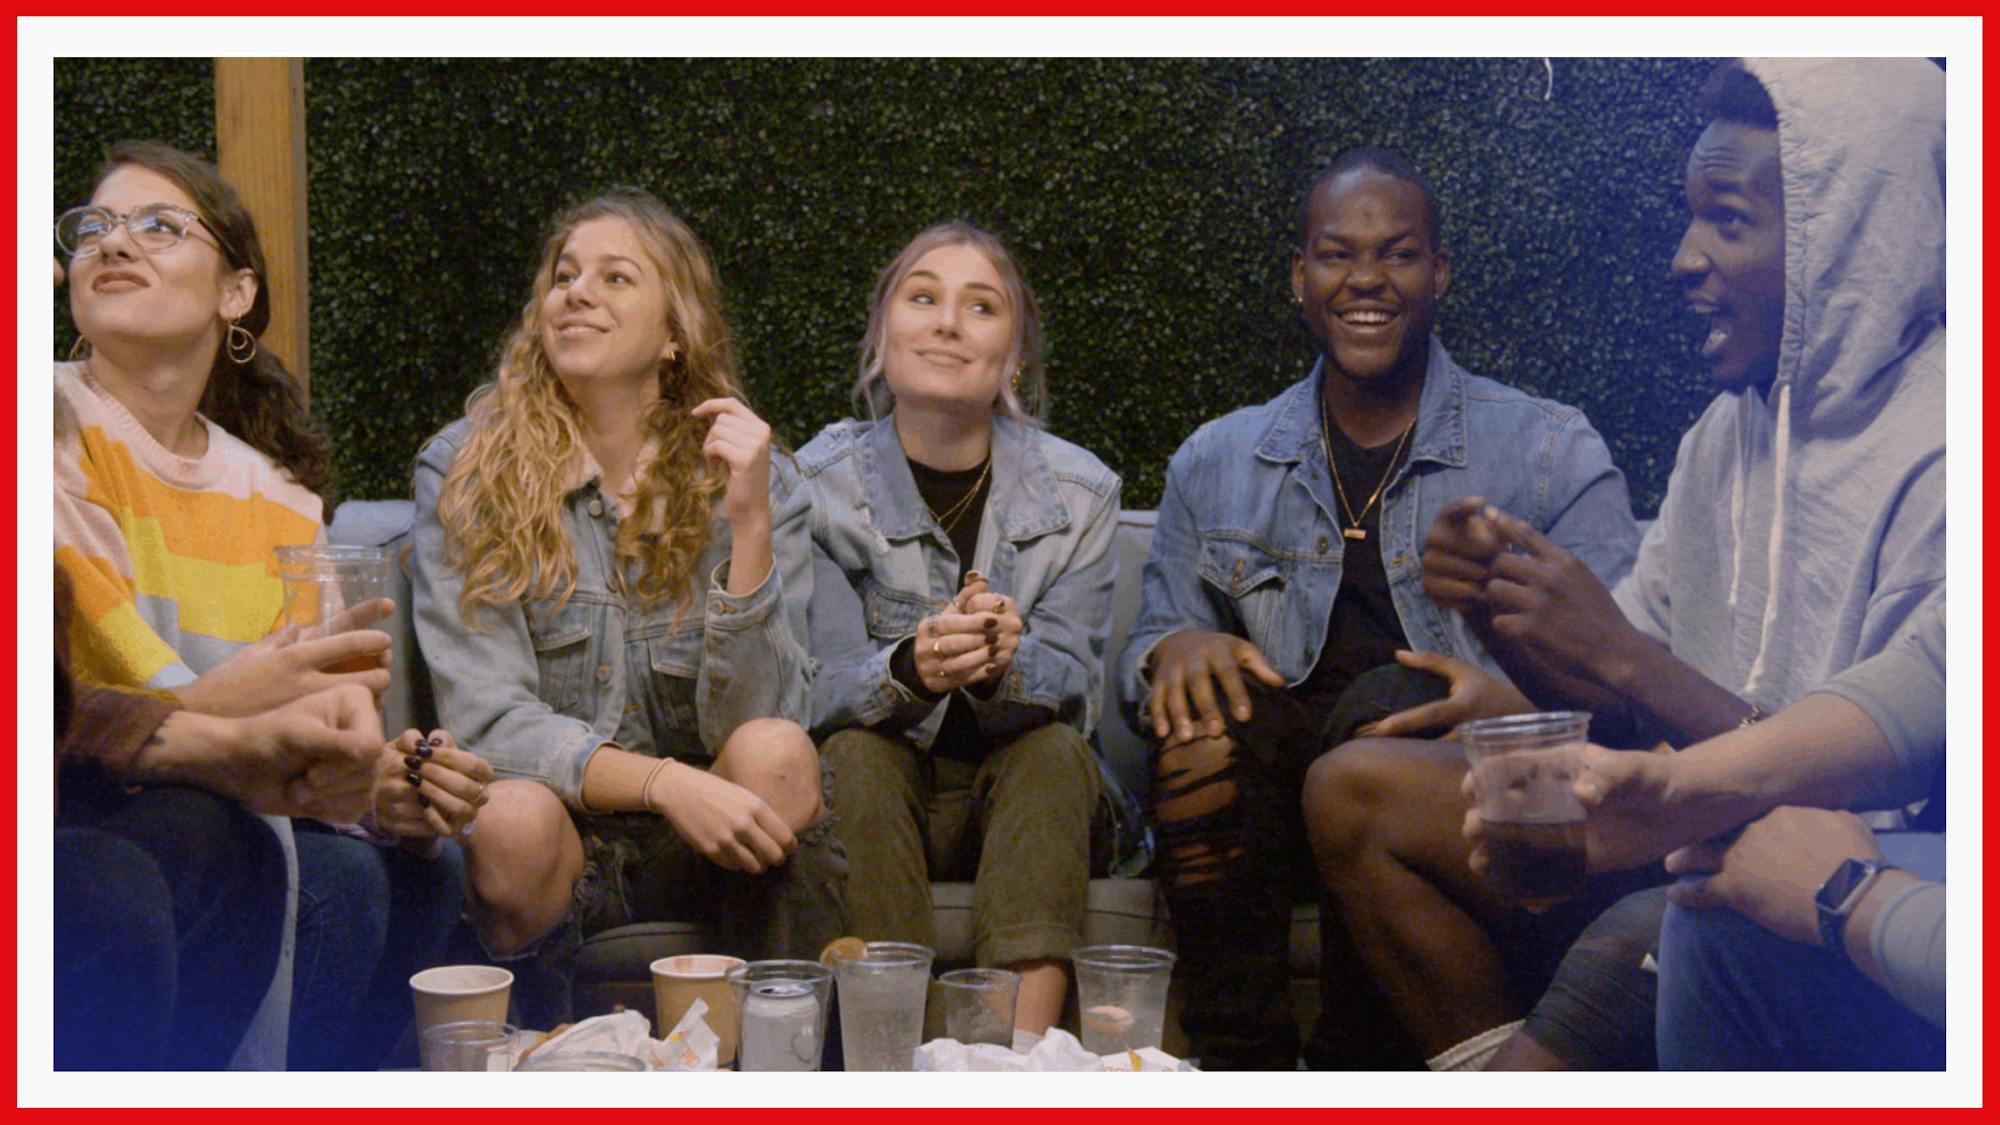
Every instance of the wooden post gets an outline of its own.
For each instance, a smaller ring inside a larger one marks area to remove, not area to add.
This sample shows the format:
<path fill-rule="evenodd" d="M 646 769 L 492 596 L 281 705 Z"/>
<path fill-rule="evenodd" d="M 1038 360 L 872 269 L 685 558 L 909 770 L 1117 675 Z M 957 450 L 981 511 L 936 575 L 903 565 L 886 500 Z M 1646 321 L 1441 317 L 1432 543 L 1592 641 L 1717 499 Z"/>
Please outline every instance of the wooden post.
<path fill-rule="evenodd" d="M 219 58 L 214 59 L 218 165 L 223 176 L 237 190 L 255 221 L 266 260 L 273 316 L 259 346 L 272 348 L 305 387 L 309 387 L 306 130 L 301 58 Z"/>

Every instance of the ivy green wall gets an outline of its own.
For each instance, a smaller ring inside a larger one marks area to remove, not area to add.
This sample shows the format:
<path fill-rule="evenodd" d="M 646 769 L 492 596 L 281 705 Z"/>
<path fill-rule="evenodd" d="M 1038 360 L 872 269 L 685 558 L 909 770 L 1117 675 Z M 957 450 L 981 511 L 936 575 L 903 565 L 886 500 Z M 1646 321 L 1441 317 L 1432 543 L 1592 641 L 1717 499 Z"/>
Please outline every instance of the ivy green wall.
<path fill-rule="evenodd" d="M 718 260 L 754 406 L 794 445 L 845 412 L 871 278 L 913 232 L 941 218 L 964 217 L 997 231 L 1022 260 L 1046 312 L 1055 431 L 1094 450 L 1125 477 L 1127 506 L 1156 504 L 1167 457 L 1199 421 L 1269 397 L 1307 371 L 1313 352 L 1288 296 L 1297 196 L 1339 148 L 1367 142 L 1400 148 L 1433 179 L 1443 200 L 1455 278 L 1439 318 L 1442 339 L 1466 367 L 1586 408 L 1628 476 L 1642 515 L 1656 509 L 1680 434 L 1709 398 L 1667 264 L 1684 220 L 1678 181 L 1697 127 L 1690 104 L 1709 63 L 1695 60 L 1554 60 L 1484 60 L 309 60 L 307 68 L 313 407 L 335 439 L 347 496 L 406 495 L 409 462 L 423 437 L 456 416 L 519 312 L 547 220 L 563 204 L 620 181 L 654 189 L 706 239 Z M 147 134 L 213 156 L 209 61 L 56 60 L 57 210 L 79 201 L 105 143 Z"/>

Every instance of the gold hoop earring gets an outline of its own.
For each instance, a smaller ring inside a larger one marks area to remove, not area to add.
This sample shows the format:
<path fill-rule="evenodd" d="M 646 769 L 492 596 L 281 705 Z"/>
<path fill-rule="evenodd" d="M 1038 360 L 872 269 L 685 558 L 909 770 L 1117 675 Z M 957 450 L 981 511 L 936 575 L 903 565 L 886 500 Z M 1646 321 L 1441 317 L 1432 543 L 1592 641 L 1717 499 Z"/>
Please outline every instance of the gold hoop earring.
<path fill-rule="evenodd" d="M 232 361 L 240 365 L 246 365 L 254 359 L 258 350 L 258 343 L 255 336 L 233 320 L 228 326 L 225 343 L 225 350 Z"/>
<path fill-rule="evenodd" d="M 1017 367 L 1011 376 L 1010 385 L 1010 389 L 1018 396 L 1020 386 L 1021 370 Z"/>
<path fill-rule="evenodd" d="M 79 335 L 68 352 L 68 360 L 74 362 L 88 357 L 90 353 L 90 345 L 88 339 Z"/>
<path fill-rule="evenodd" d="M 677 342 L 669 341 L 662 351 L 662 363 L 672 362 L 680 357 L 680 348 Z"/>

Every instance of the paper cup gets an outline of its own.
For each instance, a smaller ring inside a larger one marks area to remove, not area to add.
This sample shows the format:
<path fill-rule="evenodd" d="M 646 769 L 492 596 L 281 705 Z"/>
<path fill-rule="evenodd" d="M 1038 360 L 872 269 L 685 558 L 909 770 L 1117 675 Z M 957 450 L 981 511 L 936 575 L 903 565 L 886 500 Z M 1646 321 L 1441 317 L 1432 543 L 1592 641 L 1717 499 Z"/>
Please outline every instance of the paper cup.
<path fill-rule="evenodd" d="M 696 997 L 706 1002 L 708 1011 L 703 1019 L 718 1037 L 717 1064 L 719 1068 L 728 1068 L 735 1060 L 738 1032 L 738 1013 L 727 977 L 730 970 L 745 964 L 742 959 L 726 955 L 691 954 L 661 958 L 651 963 L 656 1008 L 655 1037 L 663 1039 L 678 1024 Z"/>
<path fill-rule="evenodd" d="M 514 977 L 511 971 L 496 966 L 460 965 L 434 967 L 417 973 L 409 979 L 419 1033 L 439 1024 L 473 1020 L 505 1022 L 508 1014 L 511 985 Z"/>

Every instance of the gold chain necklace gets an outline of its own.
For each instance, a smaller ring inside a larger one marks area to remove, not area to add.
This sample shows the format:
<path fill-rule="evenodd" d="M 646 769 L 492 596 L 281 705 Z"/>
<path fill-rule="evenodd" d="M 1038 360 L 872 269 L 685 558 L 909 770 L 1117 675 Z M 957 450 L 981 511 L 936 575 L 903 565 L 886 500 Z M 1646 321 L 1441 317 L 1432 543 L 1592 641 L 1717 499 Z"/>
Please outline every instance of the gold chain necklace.
<path fill-rule="evenodd" d="M 1330 439 L 1330 429 L 1333 423 L 1322 398 L 1321 406 L 1322 422 L 1322 442 L 1328 468 L 1333 480 L 1340 505 L 1347 518 L 1347 526 L 1342 529 L 1343 536 L 1348 539 L 1365 540 L 1368 532 L 1359 525 L 1380 498 L 1395 470 L 1404 445 L 1414 428 L 1414 417 L 1400 435 L 1384 474 L 1358 514 L 1354 512 L 1346 496 L 1335 461 Z"/>
<path fill-rule="evenodd" d="M 948 537 L 969 511 L 972 500 L 977 497 L 986 483 L 992 467 L 992 460 L 990 453 L 979 476 L 970 489 L 942 515 L 931 509 L 926 500 L 926 506 Z"/>

